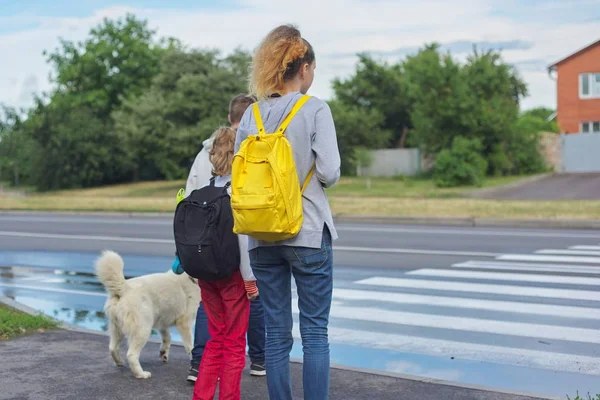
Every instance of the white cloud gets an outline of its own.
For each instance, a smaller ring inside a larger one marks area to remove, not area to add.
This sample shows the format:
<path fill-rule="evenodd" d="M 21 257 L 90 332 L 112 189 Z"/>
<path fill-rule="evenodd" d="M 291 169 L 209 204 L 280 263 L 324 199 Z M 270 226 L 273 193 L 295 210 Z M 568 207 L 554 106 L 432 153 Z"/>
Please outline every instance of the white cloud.
<path fill-rule="evenodd" d="M 338 58 L 327 55 L 354 54 L 360 51 L 378 51 L 389 52 L 402 48 L 420 46 L 427 42 L 483 41 L 502 42 L 517 40 L 533 43 L 530 49 L 504 51 L 504 60 L 513 63 L 538 60 L 521 73 L 529 85 L 531 96 L 523 102 L 526 107 L 536 105 L 555 106 L 555 84 L 547 75 L 545 69 L 531 70 L 544 62 L 548 64 L 597 39 L 600 25 L 599 21 L 550 23 L 536 19 L 510 15 L 518 15 L 519 1 L 501 2 L 497 0 L 458 0 L 454 1 L 428 0 L 417 2 L 411 0 L 385 1 L 335 0 L 306 1 L 291 11 L 286 2 L 262 0 L 243 0 L 237 9 L 178 10 L 136 9 L 125 7 L 114 7 L 98 10 L 87 18 L 23 17 L 19 24 L 38 24 L 32 28 L 0 35 L 0 53 L 6 61 L 0 64 L 0 101 L 13 105 L 26 105 L 27 101 L 23 97 L 25 83 L 30 76 L 36 76 L 38 90 L 49 90 L 48 78 L 49 68 L 42 55 L 43 49 L 52 50 L 57 46 L 59 37 L 71 40 L 80 40 L 105 16 L 112 18 L 123 15 L 129 11 L 149 20 L 151 26 L 157 28 L 160 35 L 177 37 L 191 47 L 218 48 L 228 52 L 239 46 L 251 51 L 271 28 L 281 23 L 295 23 L 316 49 L 318 66 L 316 79 L 311 93 L 327 99 L 331 94 L 330 81 L 337 76 L 346 76 L 354 70 L 355 57 Z M 555 1 L 544 9 L 544 13 L 565 12 L 565 2 Z M 456 54 L 461 60 L 466 54 Z M 498 13 L 499 6 L 506 12 Z"/>

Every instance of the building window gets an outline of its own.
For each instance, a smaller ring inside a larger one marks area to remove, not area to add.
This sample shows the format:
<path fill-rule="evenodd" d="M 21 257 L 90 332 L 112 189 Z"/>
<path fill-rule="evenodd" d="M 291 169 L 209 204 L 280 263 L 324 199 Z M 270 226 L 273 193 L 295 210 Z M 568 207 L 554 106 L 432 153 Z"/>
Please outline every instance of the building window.
<path fill-rule="evenodd" d="M 586 73 L 579 75 L 579 86 L 580 98 L 585 99 L 596 98 L 600 98 L 600 73 Z"/>
<path fill-rule="evenodd" d="M 593 122 L 585 122 L 581 123 L 580 132 L 585 133 L 600 133 L 600 121 L 595 121 Z"/>

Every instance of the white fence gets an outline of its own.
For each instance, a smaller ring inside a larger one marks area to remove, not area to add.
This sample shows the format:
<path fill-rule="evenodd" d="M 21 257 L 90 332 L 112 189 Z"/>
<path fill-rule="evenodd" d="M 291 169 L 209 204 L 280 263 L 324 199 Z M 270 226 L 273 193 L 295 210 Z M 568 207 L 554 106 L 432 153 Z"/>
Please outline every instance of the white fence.
<path fill-rule="evenodd" d="M 600 172 L 600 134 L 596 133 L 580 133 L 574 134 L 562 135 L 562 154 L 563 172 L 570 173 L 577 173 Z"/>
<path fill-rule="evenodd" d="M 420 151 L 417 149 L 382 149 L 372 151 L 373 159 L 372 164 L 368 170 L 369 175 L 373 177 L 390 177 L 399 175 L 412 176 L 418 174 L 421 168 Z"/>

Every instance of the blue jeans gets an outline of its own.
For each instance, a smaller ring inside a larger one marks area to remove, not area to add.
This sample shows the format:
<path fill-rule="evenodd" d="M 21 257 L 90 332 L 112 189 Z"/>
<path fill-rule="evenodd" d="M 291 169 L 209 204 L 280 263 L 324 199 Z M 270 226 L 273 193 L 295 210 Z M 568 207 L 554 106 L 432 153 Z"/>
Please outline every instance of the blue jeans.
<path fill-rule="evenodd" d="M 269 397 L 274 400 L 293 400 L 290 373 L 290 354 L 293 344 L 292 328 L 293 324 L 291 296 L 291 275 L 293 274 L 297 286 L 300 328 L 303 348 L 303 376 L 304 398 L 312 400 L 328 400 L 330 365 L 330 354 L 328 336 L 328 327 L 333 285 L 333 255 L 330 231 L 325 228 L 320 249 L 289 246 L 261 247 L 250 250 L 250 258 L 253 271 L 256 277 L 265 312 L 265 321 L 268 334 L 266 342 L 266 366 Z"/>
<path fill-rule="evenodd" d="M 265 328 L 264 311 L 260 296 L 250 302 L 250 309 L 249 326 L 247 336 L 248 345 L 249 347 L 248 354 L 252 363 L 262 363 L 265 359 Z M 194 347 L 192 351 L 192 356 L 191 365 L 195 367 L 199 367 L 205 348 L 206 344 L 210 338 L 208 330 L 208 319 L 202 301 L 198 308 L 196 319 L 194 339 Z"/>

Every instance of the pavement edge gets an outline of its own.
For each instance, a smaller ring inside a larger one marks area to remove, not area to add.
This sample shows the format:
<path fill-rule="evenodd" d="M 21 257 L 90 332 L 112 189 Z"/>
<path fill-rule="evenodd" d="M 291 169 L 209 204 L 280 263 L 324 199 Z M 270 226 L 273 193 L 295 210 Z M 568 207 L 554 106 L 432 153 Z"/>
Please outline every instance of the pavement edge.
<path fill-rule="evenodd" d="M 407 374 L 381 371 L 335 364 L 331 364 L 330 368 L 339 370 L 400 379 L 418 382 L 428 384 L 438 385 L 495 393 L 527 397 L 543 400 L 562 400 L 562 397 L 550 397 L 533 393 L 494 388 L 478 385 L 468 384 L 430 378 Z M 6 306 L 31 315 L 38 315 L 43 313 L 23 304 L 4 296 L 0 296 L 0 303 Z M 58 320 L 59 324 L 59 329 L 75 332 L 100 336 L 108 337 L 108 332 L 104 332 L 78 327 Z M 302 364 L 302 360 L 297 358 L 291 358 L 291 362 L 298 364 Z M 151 338 L 147 342 L 161 344 L 160 340 Z M 172 346 L 183 347 L 182 343 L 177 341 L 173 341 Z"/>
<path fill-rule="evenodd" d="M 425 217 L 381 216 L 366 216 L 339 214 L 334 214 L 334 223 L 364 223 L 398 225 L 437 225 L 467 227 L 494 227 L 517 228 L 546 229 L 568 229 L 593 230 L 600 229 L 600 219 L 515 219 L 493 218 L 463 217 Z M 67 211 L 20 211 L 0 210 L 0 216 L 21 215 L 45 215 L 107 217 L 125 217 L 129 218 L 140 217 L 150 217 L 157 218 L 172 217 L 173 213 L 137 212 Z"/>

